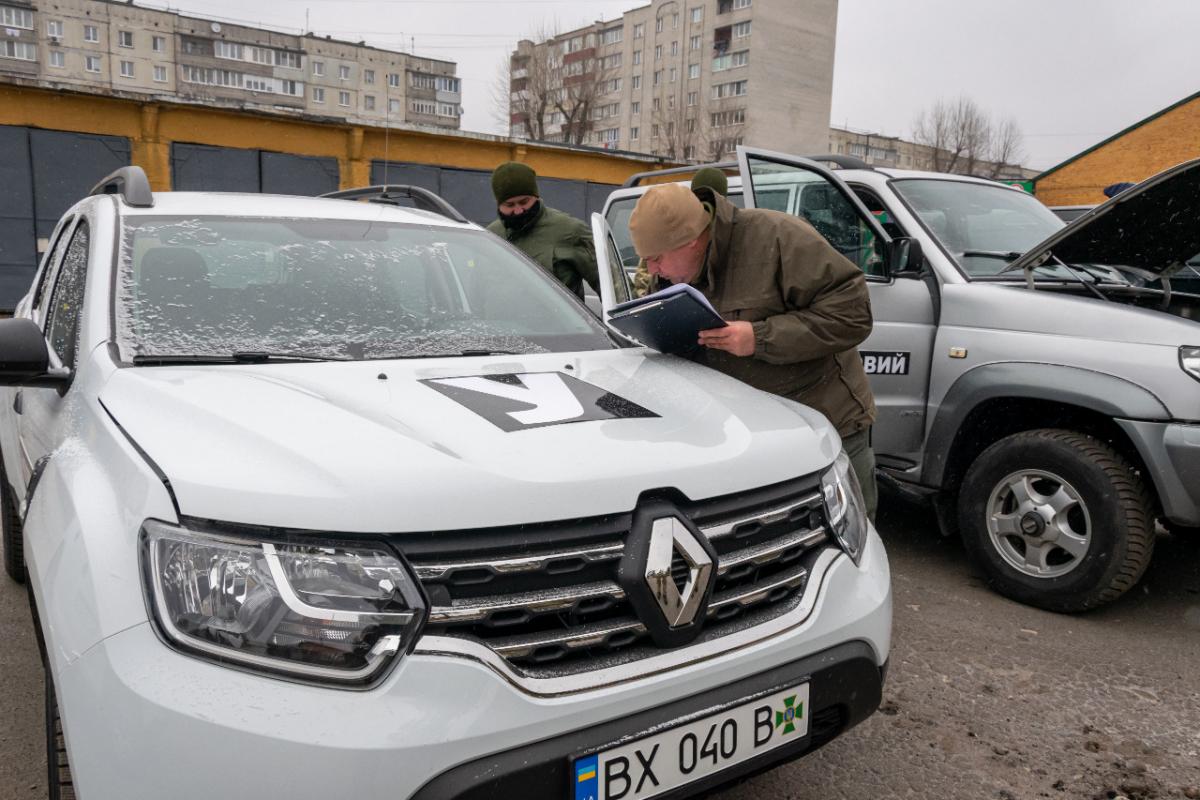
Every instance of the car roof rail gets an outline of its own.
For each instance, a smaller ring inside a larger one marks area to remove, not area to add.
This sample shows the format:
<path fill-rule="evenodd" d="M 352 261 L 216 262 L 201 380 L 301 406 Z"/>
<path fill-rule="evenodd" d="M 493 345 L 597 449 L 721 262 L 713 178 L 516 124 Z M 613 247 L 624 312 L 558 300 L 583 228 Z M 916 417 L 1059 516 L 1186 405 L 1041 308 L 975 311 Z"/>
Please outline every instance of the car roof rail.
<path fill-rule="evenodd" d="M 146 208 L 153 207 L 154 203 L 153 195 L 146 174 L 140 166 L 127 166 L 119 169 L 104 178 L 91 189 L 90 196 L 103 195 L 119 195 L 125 203 L 133 207 Z"/>
<path fill-rule="evenodd" d="M 331 192 L 319 196 L 324 198 L 381 203 L 399 206 L 401 200 L 406 199 L 411 201 L 416 208 L 438 214 L 460 223 L 470 223 L 469 219 L 441 197 L 425 188 L 411 185 L 375 185 Z"/>
<path fill-rule="evenodd" d="M 680 174 L 690 174 L 706 168 L 713 168 L 721 170 L 738 169 L 738 162 L 722 162 L 716 163 L 687 166 L 637 173 L 629 177 L 620 188 L 630 188 L 638 186 L 647 178 L 666 176 Z M 798 156 L 813 161 L 831 163 L 842 169 L 874 170 L 872 166 L 857 157 L 832 154 Z"/>

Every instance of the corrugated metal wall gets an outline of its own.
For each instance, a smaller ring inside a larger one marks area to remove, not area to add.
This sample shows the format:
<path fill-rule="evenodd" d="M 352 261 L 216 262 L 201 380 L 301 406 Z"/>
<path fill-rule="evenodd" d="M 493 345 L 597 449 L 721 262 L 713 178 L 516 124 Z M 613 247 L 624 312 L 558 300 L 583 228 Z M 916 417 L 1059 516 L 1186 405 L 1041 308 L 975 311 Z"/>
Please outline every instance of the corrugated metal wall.
<path fill-rule="evenodd" d="M 339 185 L 339 164 L 335 158 L 304 156 L 258 150 L 221 147 L 175 142 L 171 148 L 172 188 L 177 191 L 216 191 L 264 193 L 313 196 L 338 190 Z"/>

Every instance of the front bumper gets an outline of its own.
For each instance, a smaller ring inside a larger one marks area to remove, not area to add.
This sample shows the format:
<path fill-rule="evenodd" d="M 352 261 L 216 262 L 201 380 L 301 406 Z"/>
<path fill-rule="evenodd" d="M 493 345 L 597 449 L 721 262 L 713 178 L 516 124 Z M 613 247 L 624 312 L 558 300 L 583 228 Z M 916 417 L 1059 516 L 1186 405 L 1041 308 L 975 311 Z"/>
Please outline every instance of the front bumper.
<path fill-rule="evenodd" d="M 882 544 L 873 530 L 860 567 L 842 555 L 831 565 L 805 621 L 781 634 L 679 668 L 567 694 L 539 695 L 498 673 L 494 666 L 465 657 L 414 653 L 375 690 L 355 692 L 290 683 L 237 671 L 173 652 L 144 624 L 106 639 L 60 672 L 56 681 L 76 788 L 85 800 L 113 797 L 186 799 L 287 797 L 296 800 L 335 797 L 567 797 L 565 754 L 629 736 L 797 676 L 812 675 L 814 736 L 738 768 L 739 775 L 803 753 L 869 715 L 879 703 L 882 671 L 890 647 L 891 603 L 889 567 Z M 535 756 L 538 762 L 521 768 L 521 759 Z"/>
<path fill-rule="evenodd" d="M 1200 425 L 1119 420 L 1121 426 L 1133 441 L 1153 481 L 1163 508 L 1164 515 L 1169 521 L 1185 526 L 1200 527 Z"/>

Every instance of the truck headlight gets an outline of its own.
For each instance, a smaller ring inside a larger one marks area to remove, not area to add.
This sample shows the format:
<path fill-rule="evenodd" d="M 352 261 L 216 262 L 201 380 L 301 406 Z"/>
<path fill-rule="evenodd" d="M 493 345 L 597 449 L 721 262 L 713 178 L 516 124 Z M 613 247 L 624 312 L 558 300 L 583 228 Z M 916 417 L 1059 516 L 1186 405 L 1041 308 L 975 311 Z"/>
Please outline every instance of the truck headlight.
<path fill-rule="evenodd" d="M 868 532 L 868 523 L 861 489 L 847 454 L 843 450 L 831 468 L 822 475 L 821 485 L 826 515 L 832 534 L 840 546 L 852 559 L 856 565 L 860 563 Z"/>
<path fill-rule="evenodd" d="M 346 543 L 293 537 L 282 543 L 193 530 L 148 519 L 141 530 L 142 571 L 148 603 L 158 627 L 170 644 L 190 653 L 234 665 L 296 679 L 360 687 L 377 682 L 415 642 L 426 615 L 426 606 L 415 580 L 401 560 L 383 543 Z"/>
<path fill-rule="evenodd" d="M 1200 380 L 1200 347 L 1194 346 L 1182 346 L 1179 350 L 1179 358 L 1182 369 L 1195 379 Z"/>

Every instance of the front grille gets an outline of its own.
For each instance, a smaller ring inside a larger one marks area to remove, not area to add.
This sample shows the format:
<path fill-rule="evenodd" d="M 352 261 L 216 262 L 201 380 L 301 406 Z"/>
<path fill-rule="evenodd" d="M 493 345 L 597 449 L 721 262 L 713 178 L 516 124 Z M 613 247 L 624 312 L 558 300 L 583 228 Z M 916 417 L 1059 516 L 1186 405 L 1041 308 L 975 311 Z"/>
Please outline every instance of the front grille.
<path fill-rule="evenodd" d="M 459 532 L 398 540 L 429 596 L 431 607 L 425 634 L 460 637 L 483 643 L 524 674 L 580 672 L 657 653 L 617 579 L 632 513 L 573 522 Z M 708 607 L 704 636 L 705 640 L 778 616 L 791 608 L 807 582 L 811 563 L 822 548 L 830 545 L 817 483 L 804 480 L 698 503 L 667 496 L 705 534 L 718 554 L 716 583 Z M 678 586 L 686 581 L 687 564 L 677 555 L 671 569 Z"/>

